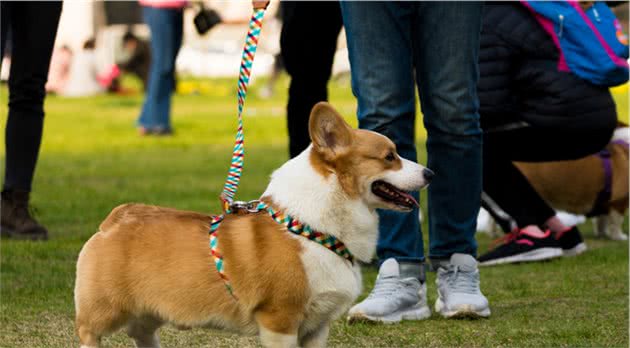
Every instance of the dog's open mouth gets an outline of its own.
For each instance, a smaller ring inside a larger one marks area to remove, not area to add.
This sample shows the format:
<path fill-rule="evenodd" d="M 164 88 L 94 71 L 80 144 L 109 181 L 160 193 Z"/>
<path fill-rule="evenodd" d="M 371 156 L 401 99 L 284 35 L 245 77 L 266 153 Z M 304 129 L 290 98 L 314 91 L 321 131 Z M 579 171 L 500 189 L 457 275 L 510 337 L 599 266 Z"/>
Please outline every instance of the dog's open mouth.
<path fill-rule="evenodd" d="M 411 209 L 414 207 L 418 206 L 418 203 L 413 196 L 406 192 L 398 188 L 393 185 L 381 180 L 376 180 L 378 181 L 373 182 L 371 186 L 372 192 L 377 196 L 387 202 L 406 209 Z"/>

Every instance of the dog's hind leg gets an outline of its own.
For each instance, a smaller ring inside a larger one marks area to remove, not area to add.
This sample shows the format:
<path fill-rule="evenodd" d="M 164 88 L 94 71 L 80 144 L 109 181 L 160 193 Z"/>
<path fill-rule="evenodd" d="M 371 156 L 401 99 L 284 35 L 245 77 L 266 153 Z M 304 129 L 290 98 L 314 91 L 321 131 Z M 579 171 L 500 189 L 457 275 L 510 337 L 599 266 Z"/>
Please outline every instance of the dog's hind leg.
<path fill-rule="evenodd" d="M 127 326 L 127 334 L 134 339 L 135 343 L 138 348 L 160 348 L 160 343 L 157 333 L 157 329 L 162 326 L 163 322 L 156 318 L 148 316 L 144 316 L 130 320 Z"/>
<path fill-rule="evenodd" d="M 77 331 L 80 342 L 80 348 L 97 348 L 100 344 L 100 340 L 101 336 L 93 332 L 85 326 L 78 326 Z"/>
<path fill-rule="evenodd" d="M 624 233 L 623 229 L 624 215 L 613 208 L 610 211 L 608 215 L 608 227 L 607 225 L 608 233 L 608 237 L 613 240 L 622 241 L 628 240 L 628 236 Z"/>
<path fill-rule="evenodd" d="M 264 347 L 283 348 L 294 348 L 298 347 L 298 340 L 297 333 L 293 333 L 285 334 L 277 332 L 272 331 L 261 326 L 259 329 L 260 333 L 260 338 L 261 342 Z"/>
<path fill-rule="evenodd" d="M 329 323 L 325 323 L 315 331 L 308 334 L 300 338 L 300 346 L 304 348 L 322 348 L 326 347 L 327 339 L 328 339 L 330 326 Z"/>
<path fill-rule="evenodd" d="M 298 333 L 299 323 L 296 319 L 296 314 L 276 308 L 275 310 L 265 311 L 260 311 L 255 314 L 256 320 L 258 324 L 261 343 L 264 347 L 285 348 L 294 348 L 298 346 Z"/>
<path fill-rule="evenodd" d="M 118 329 L 124 323 L 125 319 L 123 315 L 115 315 L 111 310 L 100 310 L 97 308 L 92 307 L 89 315 L 86 315 L 87 311 L 84 309 L 79 310 L 76 319 L 76 329 L 80 342 L 80 348 L 94 348 L 99 347 L 101 338 L 104 335 L 112 332 Z"/>
<path fill-rule="evenodd" d="M 607 215 L 600 215 L 592 218 L 593 228 L 594 233 L 596 237 L 601 238 L 607 238 L 608 228 L 609 222 L 608 224 L 609 216 Z"/>

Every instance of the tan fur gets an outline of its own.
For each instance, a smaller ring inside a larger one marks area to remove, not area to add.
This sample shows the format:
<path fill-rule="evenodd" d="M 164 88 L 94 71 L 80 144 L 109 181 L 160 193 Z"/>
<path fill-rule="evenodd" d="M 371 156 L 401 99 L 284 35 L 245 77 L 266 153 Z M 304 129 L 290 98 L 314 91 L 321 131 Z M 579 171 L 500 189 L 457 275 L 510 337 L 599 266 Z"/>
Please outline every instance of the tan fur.
<path fill-rule="evenodd" d="M 315 150 L 310 157 L 311 163 L 316 170 L 325 176 L 335 172 L 345 193 L 350 197 L 358 197 L 365 186 L 359 180 L 368 180 L 372 177 L 388 169 L 397 170 L 401 168 L 401 160 L 397 154 L 395 144 L 388 138 L 375 133 L 363 130 L 350 128 L 345 122 L 338 122 L 343 117 L 332 109 L 324 109 L 326 105 L 321 103 L 316 105 L 312 112 L 312 116 L 320 113 L 319 117 L 310 117 L 309 130 L 313 137 L 313 146 Z M 385 160 L 390 153 L 394 155 L 394 161 Z M 336 144 L 331 140 L 336 138 Z M 357 173 L 362 173 L 358 177 Z"/>
<path fill-rule="evenodd" d="M 247 334 L 259 334 L 264 346 L 325 346 L 330 322 L 346 311 L 361 292 L 361 274 L 358 266 L 313 242 L 289 232 L 265 212 L 229 214 L 221 223 L 217 238 L 225 269 L 238 300 L 230 296 L 216 268 L 209 245 L 210 215 L 139 204 L 125 204 L 114 209 L 84 246 L 79 256 L 75 289 L 76 327 L 82 346 L 97 347 L 102 336 L 124 327 L 139 347 L 159 347 L 156 329 L 168 322 L 181 329 L 202 326 L 224 328 Z M 278 211 L 286 211 L 315 229 L 339 237 L 358 260 L 369 260 L 374 252 L 378 230 L 377 208 L 406 209 L 374 195 L 369 188 L 375 180 L 388 180 L 406 190 L 417 190 L 426 185 L 422 166 L 399 158 L 393 143 L 385 137 L 371 132 L 352 129 L 330 105 L 320 102 L 312 111 L 309 129 L 314 145 L 275 172 L 263 199 Z"/>
<path fill-rule="evenodd" d="M 227 292 L 219 276 L 210 253 L 208 235 L 210 216 L 197 213 L 137 204 L 127 204 L 115 208 L 102 224 L 100 230 L 84 246 L 77 264 L 77 282 L 75 292 L 77 300 L 77 332 L 83 345 L 96 346 L 101 336 L 127 325 L 131 332 L 138 325 L 149 325 L 148 331 L 153 332 L 165 321 L 182 327 L 213 326 L 252 334 L 257 332 L 257 321 L 271 330 L 283 333 L 296 332 L 307 297 L 306 275 L 299 259 L 299 243 L 264 213 L 241 216 L 228 215 L 222 224 L 218 236 L 227 272 L 239 301 L 235 301 Z"/>
<path fill-rule="evenodd" d="M 596 155 L 591 155 L 578 160 L 540 163 L 525 163 L 521 162 L 515 163 L 518 168 L 528 179 L 537 192 L 554 208 L 576 214 L 586 214 L 592 209 L 599 193 L 604 188 L 604 172 L 600 158 Z M 611 198 L 607 206 L 614 209 L 623 214 L 628 207 L 629 178 L 628 151 L 623 145 L 611 144 L 606 147 L 611 154 L 613 177 Z"/>

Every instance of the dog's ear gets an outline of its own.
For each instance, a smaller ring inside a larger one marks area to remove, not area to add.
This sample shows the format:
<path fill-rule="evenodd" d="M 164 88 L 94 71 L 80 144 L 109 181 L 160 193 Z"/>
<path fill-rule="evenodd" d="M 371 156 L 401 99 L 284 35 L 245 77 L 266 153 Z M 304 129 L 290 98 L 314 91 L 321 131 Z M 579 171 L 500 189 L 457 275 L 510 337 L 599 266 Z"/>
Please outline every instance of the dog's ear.
<path fill-rule="evenodd" d="M 338 156 L 347 152 L 352 144 L 353 138 L 353 134 L 352 129 L 331 105 L 325 102 L 320 102 L 313 107 L 310 115 L 309 126 L 309 132 L 315 151 L 323 155 L 325 159 L 332 160 Z"/>

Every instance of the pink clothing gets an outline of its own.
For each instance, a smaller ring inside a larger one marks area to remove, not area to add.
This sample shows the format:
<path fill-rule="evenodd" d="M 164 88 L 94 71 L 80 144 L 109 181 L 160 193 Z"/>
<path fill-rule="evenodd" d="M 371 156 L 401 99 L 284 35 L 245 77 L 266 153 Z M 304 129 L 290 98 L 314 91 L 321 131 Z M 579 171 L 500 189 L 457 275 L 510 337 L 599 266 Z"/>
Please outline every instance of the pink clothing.
<path fill-rule="evenodd" d="M 72 57 L 72 53 L 70 50 L 63 48 L 55 48 L 53 52 L 49 68 L 49 72 L 46 85 L 45 86 L 47 92 L 51 92 L 60 93 L 64 89 L 68 79 Z"/>
<path fill-rule="evenodd" d="M 179 9 L 183 8 L 188 4 L 188 0 L 139 0 L 140 5 L 144 6 L 157 8 L 174 9 Z"/>

